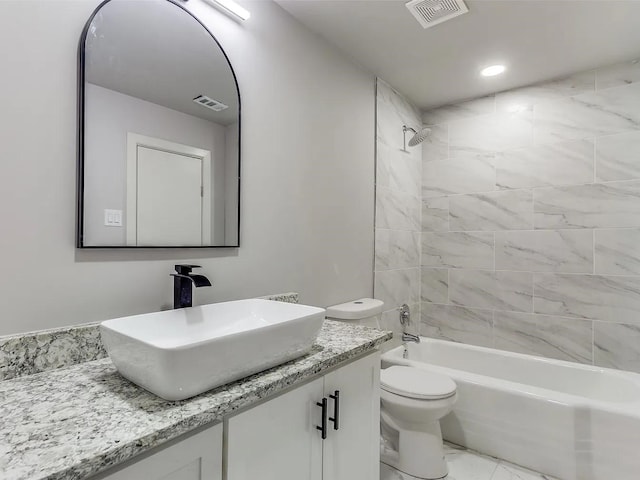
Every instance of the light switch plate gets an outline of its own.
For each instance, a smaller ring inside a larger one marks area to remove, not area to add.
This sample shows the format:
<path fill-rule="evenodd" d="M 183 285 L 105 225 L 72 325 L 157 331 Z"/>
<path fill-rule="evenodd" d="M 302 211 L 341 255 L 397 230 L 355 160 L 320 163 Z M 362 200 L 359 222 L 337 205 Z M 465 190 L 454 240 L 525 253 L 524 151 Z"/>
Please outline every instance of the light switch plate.
<path fill-rule="evenodd" d="M 122 210 L 104 209 L 104 226 L 122 227 Z"/>

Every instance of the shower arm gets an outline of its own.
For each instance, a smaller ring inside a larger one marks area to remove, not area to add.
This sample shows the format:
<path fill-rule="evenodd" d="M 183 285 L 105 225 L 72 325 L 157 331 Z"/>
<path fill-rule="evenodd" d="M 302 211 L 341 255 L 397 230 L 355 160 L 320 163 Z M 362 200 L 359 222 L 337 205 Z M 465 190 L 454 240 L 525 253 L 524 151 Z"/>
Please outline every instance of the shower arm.
<path fill-rule="evenodd" d="M 406 141 L 406 135 L 407 131 L 409 131 L 413 132 L 414 136 L 418 132 L 414 129 L 405 125 L 403 125 L 403 151 L 407 152 Z"/>

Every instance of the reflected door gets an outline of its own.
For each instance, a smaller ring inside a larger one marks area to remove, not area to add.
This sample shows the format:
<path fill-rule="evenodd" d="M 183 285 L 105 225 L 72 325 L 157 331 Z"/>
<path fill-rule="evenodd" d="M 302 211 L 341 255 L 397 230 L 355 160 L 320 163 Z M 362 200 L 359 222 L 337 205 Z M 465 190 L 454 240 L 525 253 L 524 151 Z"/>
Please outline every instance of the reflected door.
<path fill-rule="evenodd" d="M 202 159 L 162 151 L 140 146 L 137 152 L 138 163 L 137 194 L 137 245 L 179 245 L 202 246 Z"/>
<path fill-rule="evenodd" d="M 162 140 L 133 135 L 128 164 L 127 215 L 127 237 L 129 245 L 144 246 L 168 246 L 172 245 L 191 246 L 200 246 L 209 244 L 211 234 L 210 183 L 210 154 L 206 151 L 183 145 L 171 144 Z"/>

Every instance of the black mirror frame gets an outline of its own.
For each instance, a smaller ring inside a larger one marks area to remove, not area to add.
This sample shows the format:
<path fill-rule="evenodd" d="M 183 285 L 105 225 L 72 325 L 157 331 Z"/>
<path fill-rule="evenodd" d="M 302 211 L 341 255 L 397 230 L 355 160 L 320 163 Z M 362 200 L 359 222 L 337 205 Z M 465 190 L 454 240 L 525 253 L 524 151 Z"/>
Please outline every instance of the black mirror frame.
<path fill-rule="evenodd" d="M 227 54 L 220 43 L 210 30 L 194 15 L 175 0 L 165 0 L 179 8 L 190 16 L 202 26 L 220 49 L 226 60 L 233 77 L 238 97 L 238 164 L 237 179 L 238 183 L 237 214 L 237 241 L 235 245 L 202 246 L 129 246 L 125 245 L 107 246 L 90 246 L 84 245 L 84 134 L 85 108 L 85 57 L 86 39 L 91 23 L 101 8 L 113 0 L 104 0 L 94 10 L 85 24 L 80 37 L 78 49 L 78 64 L 77 87 L 78 91 L 77 106 L 77 149 L 76 232 L 76 248 L 81 249 L 198 249 L 225 248 L 238 248 L 240 244 L 241 194 L 241 166 L 242 162 L 241 147 L 242 130 L 241 111 L 241 95 L 236 75 Z"/>

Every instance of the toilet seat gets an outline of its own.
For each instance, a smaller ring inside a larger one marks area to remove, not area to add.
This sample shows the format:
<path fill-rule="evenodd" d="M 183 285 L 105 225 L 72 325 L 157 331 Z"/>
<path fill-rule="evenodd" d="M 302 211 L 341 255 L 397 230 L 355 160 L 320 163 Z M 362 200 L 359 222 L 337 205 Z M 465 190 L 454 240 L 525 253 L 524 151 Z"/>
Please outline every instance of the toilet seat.
<path fill-rule="evenodd" d="M 444 375 L 408 366 L 392 366 L 381 371 L 380 376 L 380 385 L 383 390 L 403 397 L 424 400 L 434 400 L 446 398 L 453 396 L 456 392 L 456 384 L 452 379 Z"/>

